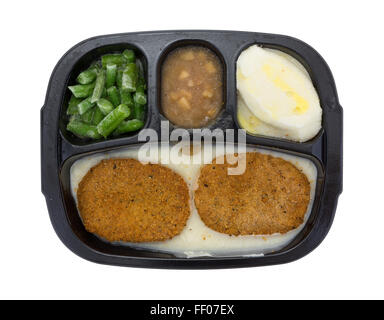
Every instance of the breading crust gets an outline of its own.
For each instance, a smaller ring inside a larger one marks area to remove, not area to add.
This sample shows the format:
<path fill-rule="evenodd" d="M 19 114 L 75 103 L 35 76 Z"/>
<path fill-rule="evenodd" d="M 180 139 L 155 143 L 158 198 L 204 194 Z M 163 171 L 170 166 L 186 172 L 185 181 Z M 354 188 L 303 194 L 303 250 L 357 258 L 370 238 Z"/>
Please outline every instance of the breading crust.
<path fill-rule="evenodd" d="M 246 156 L 247 166 L 243 175 L 227 175 L 227 170 L 230 166 L 224 157 L 224 164 L 217 164 L 216 158 L 212 164 L 208 164 L 202 167 L 194 197 L 195 205 L 202 220 L 208 227 L 219 232 L 231 235 L 268 235 L 276 233 L 285 233 L 296 228 L 303 223 L 305 214 L 310 200 L 310 185 L 306 176 L 291 163 L 283 159 L 255 152 L 247 152 Z"/>
<path fill-rule="evenodd" d="M 150 164 L 144 165 L 133 159 L 106 159 L 89 170 L 80 183 L 77 191 L 78 207 L 85 227 L 88 231 L 96 234 L 109 241 L 147 242 L 167 240 L 179 234 L 185 226 L 190 213 L 189 188 L 181 176 L 170 169 L 158 164 Z"/>

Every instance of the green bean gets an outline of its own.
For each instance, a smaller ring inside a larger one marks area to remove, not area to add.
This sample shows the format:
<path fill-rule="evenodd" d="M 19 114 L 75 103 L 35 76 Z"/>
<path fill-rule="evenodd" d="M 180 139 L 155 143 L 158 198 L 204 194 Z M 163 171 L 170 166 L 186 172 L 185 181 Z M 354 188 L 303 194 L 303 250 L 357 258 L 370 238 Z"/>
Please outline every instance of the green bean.
<path fill-rule="evenodd" d="M 69 119 L 69 121 L 78 120 L 82 121 L 81 120 L 81 116 L 78 114 L 74 114 L 76 115 L 71 115 Z"/>
<path fill-rule="evenodd" d="M 94 89 L 95 85 L 95 83 L 90 83 L 92 84 L 87 84 L 83 85 L 79 84 L 79 85 L 70 86 L 68 87 L 69 89 L 73 94 L 76 98 L 86 98 L 91 95 Z"/>
<path fill-rule="evenodd" d="M 105 138 L 106 138 L 118 127 L 121 122 L 129 116 L 131 112 L 128 106 L 121 104 L 107 115 L 105 117 L 97 126 L 97 129 L 99 133 L 100 134 Z"/>
<path fill-rule="evenodd" d="M 138 75 L 137 71 L 137 67 L 135 63 L 128 63 L 125 68 L 122 75 L 122 83 L 121 87 L 133 93 L 136 89 L 137 79 Z"/>
<path fill-rule="evenodd" d="M 134 101 L 131 94 L 128 90 L 124 89 L 120 89 L 120 94 L 121 102 L 122 104 L 126 104 L 128 107 L 132 108 L 134 104 Z"/>
<path fill-rule="evenodd" d="M 135 103 L 137 104 L 141 104 L 142 105 L 146 104 L 147 101 L 146 96 L 144 92 L 144 90 L 137 90 L 134 94 L 134 98 L 133 98 Z"/>
<path fill-rule="evenodd" d="M 133 120 L 126 120 L 122 121 L 118 127 L 117 127 L 113 133 L 114 136 L 116 136 L 124 133 L 136 131 L 140 129 L 144 126 L 144 122 L 140 120 L 136 119 L 131 119 Z"/>
<path fill-rule="evenodd" d="M 140 130 L 144 125 L 144 120 L 146 112 L 147 96 L 146 91 L 147 87 L 144 76 L 143 66 L 140 60 L 136 58 L 135 51 L 126 48 L 122 53 L 106 54 L 92 64 L 85 70 L 78 74 L 76 80 L 78 84 L 68 87 L 72 94 L 71 98 L 68 104 L 66 112 L 69 118 L 69 122 L 67 126 L 68 130 L 80 137 L 87 138 L 98 139 L 102 136 L 105 138 L 112 134 L 115 136 L 126 132 L 130 132 Z"/>
<path fill-rule="evenodd" d="M 67 115 L 74 115 L 79 113 L 78 106 L 78 105 L 81 101 L 81 99 L 79 98 L 77 98 L 73 95 L 72 95 L 68 104 L 67 112 Z"/>
<path fill-rule="evenodd" d="M 88 110 L 88 111 L 81 115 L 81 121 L 82 121 L 88 124 L 92 124 L 93 122 L 94 113 L 96 108 L 92 108 Z"/>
<path fill-rule="evenodd" d="M 114 107 L 116 107 L 120 104 L 120 100 L 119 91 L 116 87 L 117 86 L 112 86 L 107 89 L 107 95 L 109 99 L 112 103 Z"/>
<path fill-rule="evenodd" d="M 85 84 L 89 84 L 93 82 L 96 79 L 97 75 L 97 71 L 96 67 L 92 67 L 80 73 L 77 78 L 77 82 L 84 85 Z"/>
<path fill-rule="evenodd" d="M 101 112 L 105 115 L 106 115 L 111 112 L 114 108 L 113 104 L 109 101 L 107 99 L 101 98 L 97 101 L 97 105 Z"/>
<path fill-rule="evenodd" d="M 114 85 L 116 80 L 117 70 L 117 65 L 115 64 L 107 64 L 106 67 L 106 88 L 108 88 Z"/>
<path fill-rule="evenodd" d="M 71 121 L 70 121 L 67 126 L 67 130 L 71 132 L 77 136 L 81 138 L 87 138 L 98 139 L 101 137 L 97 130 L 97 127 L 94 125 L 87 124 L 79 120 L 75 119 Z"/>
<path fill-rule="evenodd" d="M 129 49 L 125 49 L 127 50 L 124 50 L 122 54 L 125 59 L 127 63 L 134 62 L 136 61 L 134 60 L 136 60 L 134 51 Z"/>
<path fill-rule="evenodd" d="M 107 98 L 107 90 L 104 86 L 103 91 L 101 97 L 102 98 Z"/>
<path fill-rule="evenodd" d="M 145 81 L 145 79 L 141 76 L 139 76 L 139 77 L 135 94 L 134 95 L 134 100 L 136 104 L 141 104 L 143 105 L 147 103 L 147 97 L 145 93 L 146 86 Z"/>
<path fill-rule="evenodd" d="M 92 124 L 95 125 L 99 124 L 103 119 L 104 118 L 104 114 L 101 112 L 100 108 L 95 108 L 94 114 L 93 115 Z"/>
<path fill-rule="evenodd" d="M 133 109 L 133 117 L 136 119 L 141 120 L 143 121 L 145 117 L 145 109 L 144 105 L 135 103 Z"/>
<path fill-rule="evenodd" d="M 100 98 L 102 96 L 105 84 L 105 72 L 104 70 L 100 70 L 97 76 L 94 89 L 92 95 L 91 102 L 97 102 Z"/>
<path fill-rule="evenodd" d="M 78 110 L 80 115 L 83 115 L 85 113 L 95 105 L 96 104 L 91 102 L 91 97 L 89 97 L 81 101 L 78 105 Z"/>
<path fill-rule="evenodd" d="M 134 94 L 134 100 L 135 106 L 134 111 L 136 108 L 138 115 L 139 113 L 142 117 L 143 116 L 143 112 L 144 108 L 145 107 L 141 108 L 137 105 L 145 105 L 147 102 L 147 98 L 145 92 L 145 81 L 144 79 L 140 74 L 137 84 L 136 92 Z M 140 119 L 142 118 L 137 118 Z"/>
<path fill-rule="evenodd" d="M 143 88 L 141 89 L 145 90 L 147 89 L 146 82 L 144 78 L 144 76 L 141 72 L 138 77 L 138 88 Z"/>
<path fill-rule="evenodd" d="M 116 83 L 118 88 L 122 88 L 122 82 L 123 70 L 122 68 L 118 68 L 116 78 Z"/>
<path fill-rule="evenodd" d="M 109 64 L 114 64 L 119 66 L 125 63 L 126 61 L 123 55 L 121 54 L 106 54 L 108 55 L 103 55 L 101 59 L 103 68 L 107 68 L 105 67 Z"/>

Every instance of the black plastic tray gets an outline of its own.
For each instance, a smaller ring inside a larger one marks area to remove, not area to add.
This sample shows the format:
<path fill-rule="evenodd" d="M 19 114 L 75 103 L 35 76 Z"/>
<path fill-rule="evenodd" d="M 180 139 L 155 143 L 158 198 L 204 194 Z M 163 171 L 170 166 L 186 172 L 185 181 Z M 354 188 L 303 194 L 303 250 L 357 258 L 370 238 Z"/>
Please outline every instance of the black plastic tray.
<path fill-rule="evenodd" d="M 342 190 L 342 109 L 339 104 L 336 89 L 332 75 L 325 61 L 315 50 L 305 43 L 292 37 L 262 33 L 227 31 L 197 31 L 168 31 L 127 33 L 95 37 L 81 42 L 68 51 L 57 64 L 52 74 L 48 87 L 45 102 L 41 112 L 41 157 L 42 191 L 45 196 L 52 224 L 58 236 L 69 249 L 83 258 L 95 262 L 114 265 L 159 268 L 188 268 L 192 269 L 260 266 L 284 263 L 299 259 L 317 247 L 325 237 L 331 227 L 337 204 L 338 197 Z M 145 127 L 160 131 L 160 121 L 163 117 L 159 112 L 160 80 L 161 65 L 168 52 L 176 47 L 191 44 L 206 46 L 214 51 L 223 62 L 225 110 L 210 128 L 239 128 L 237 121 L 236 61 L 241 52 L 251 45 L 256 44 L 284 51 L 299 60 L 307 69 L 317 90 L 323 111 L 322 129 L 316 137 L 306 143 L 300 143 L 260 136 L 246 135 L 247 144 L 309 158 L 314 162 L 318 170 L 315 200 L 310 218 L 303 229 L 293 241 L 279 251 L 256 257 L 218 257 L 180 258 L 167 253 L 154 252 L 110 244 L 102 241 L 92 234 L 87 232 L 82 224 L 70 191 L 69 174 L 71 164 L 82 156 L 138 143 L 138 133 L 114 139 L 95 142 L 83 142 L 65 131 L 65 111 L 69 97 L 68 84 L 73 83 L 76 75 L 102 54 L 130 48 L 135 49 L 145 68 L 148 87 L 148 115 Z"/>

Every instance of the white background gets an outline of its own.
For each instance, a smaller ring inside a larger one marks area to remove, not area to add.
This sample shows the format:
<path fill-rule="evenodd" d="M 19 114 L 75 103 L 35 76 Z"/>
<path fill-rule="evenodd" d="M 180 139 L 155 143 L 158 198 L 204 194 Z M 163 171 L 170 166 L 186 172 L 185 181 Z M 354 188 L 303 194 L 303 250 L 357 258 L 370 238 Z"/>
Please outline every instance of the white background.
<path fill-rule="evenodd" d="M 158 1 L 67 1 L 5 1 L 1 6 L 0 30 L 1 36 L 0 65 L 1 96 L 0 101 L 1 162 L 0 171 L 1 198 L 0 205 L 0 298 L 33 298 L 204 299 L 336 298 L 383 298 L 384 270 L 383 246 L 384 224 L 383 152 L 384 108 L 383 98 L 384 86 L 384 29 L 382 1 L 255 1 L 210 1 L 206 0 Z M 331 230 L 324 242 L 314 252 L 298 261 L 286 265 L 258 268 L 198 271 L 141 269 L 104 266 L 85 261 L 72 253 L 60 242 L 50 223 L 44 197 L 40 190 L 40 113 L 50 75 L 59 58 L 75 44 L 87 38 L 103 34 L 162 29 L 217 29 L 254 31 L 287 34 L 305 41 L 318 50 L 328 63 L 334 75 L 341 103 L 344 109 L 344 191 L 340 198 L 335 220 Z"/>

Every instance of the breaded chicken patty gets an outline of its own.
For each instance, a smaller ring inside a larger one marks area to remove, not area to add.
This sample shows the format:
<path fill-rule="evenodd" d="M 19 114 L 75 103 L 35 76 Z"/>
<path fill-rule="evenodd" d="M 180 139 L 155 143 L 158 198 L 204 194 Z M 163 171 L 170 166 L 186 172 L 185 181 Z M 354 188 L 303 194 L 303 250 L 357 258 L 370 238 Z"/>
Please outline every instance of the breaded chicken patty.
<path fill-rule="evenodd" d="M 241 175 L 228 175 L 227 170 L 230 165 L 224 156 L 224 164 L 216 164 L 220 162 L 215 159 L 212 164 L 204 165 L 201 170 L 194 198 L 195 204 L 202 221 L 210 228 L 219 232 L 231 235 L 268 235 L 276 233 L 285 233 L 296 228 L 303 223 L 305 214 L 310 200 L 310 185 L 306 176 L 290 162 L 273 156 L 249 151 L 246 155 L 246 171 Z"/>
<path fill-rule="evenodd" d="M 108 159 L 101 162 L 89 170 L 80 183 L 77 191 L 78 207 L 85 227 L 89 232 L 94 233 L 109 241 L 146 242 L 167 240 L 179 234 L 185 226 L 190 213 L 189 190 L 187 185 L 181 176 L 170 169 L 158 164 L 150 164 L 144 165 L 133 159 Z"/>

